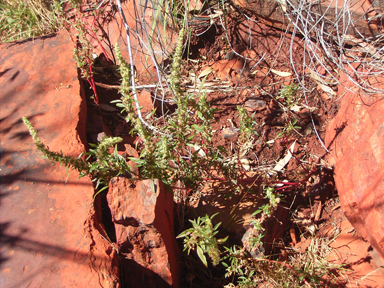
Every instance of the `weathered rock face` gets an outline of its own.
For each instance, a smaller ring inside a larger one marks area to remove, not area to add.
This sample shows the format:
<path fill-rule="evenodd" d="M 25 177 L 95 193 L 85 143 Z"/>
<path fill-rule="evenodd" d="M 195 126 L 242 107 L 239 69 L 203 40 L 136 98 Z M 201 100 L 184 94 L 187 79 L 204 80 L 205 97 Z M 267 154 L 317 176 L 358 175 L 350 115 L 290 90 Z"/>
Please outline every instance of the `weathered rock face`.
<path fill-rule="evenodd" d="M 65 154 L 77 156 L 84 151 L 86 105 L 81 97 L 79 80 L 72 53 L 73 46 L 65 32 L 44 38 L 30 39 L 0 46 L 0 104 L 1 196 L 0 220 L 1 224 L 1 258 L 0 287 L 118 287 L 118 266 L 114 252 L 109 245 L 94 228 L 97 223 L 93 218 L 93 187 L 91 181 L 86 178 L 79 179 L 74 171 L 67 179 L 68 170 L 58 164 L 53 165 L 38 152 L 21 117 L 26 116 L 36 128 L 41 139 L 52 151 L 61 151 Z"/>
<path fill-rule="evenodd" d="M 178 247 L 175 240 L 173 229 L 173 197 L 171 193 L 165 190 L 163 184 L 157 180 L 149 180 L 134 181 L 121 177 L 116 177 L 110 181 L 107 199 L 115 226 L 118 249 L 125 259 L 121 262 L 122 272 L 122 277 L 121 282 L 123 286 L 132 287 L 179 287 L 178 276 L 179 278 L 179 258 Z"/>
<path fill-rule="evenodd" d="M 178 36 L 173 29 L 163 23 L 168 23 L 167 14 L 161 6 L 140 0 L 138 1 L 122 1 L 122 9 L 126 19 L 130 30 L 130 40 L 135 67 L 138 73 L 142 77 L 152 77 L 151 74 L 156 75 L 156 70 L 153 70 L 154 66 L 153 59 L 149 56 L 151 53 L 158 63 L 167 58 L 173 50 Z M 99 54 L 103 52 L 100 47 L 102 44 L 110 59 L 114 59 L 112 50 L 117 42 L 119 46 L 123 57 L 129 62 L 127 46 L 127 37 L 123 19 L 119 9 L 114 18 L 112 16 L 111 5 L 105 5 L 103 9 L 103 17 L 99 17 L 99 23 L 102 28 L 96 32 L 98 39 L 103 39 L 108 41 L 97 42 L 94 37 L 87 37 L 94 49 L 95 53 Z M 88 19 L 90 27 L 94 25 L 94 21 L 93 16 Z M 108 39 L 104 39 L 106 30 L 108 35 Z M 116 11 L 116 6 L 113 11 Z"/>
<path fill-rule="evenodd" d="M 356 230 L 367 240 L 384 256 L 384 100 L 382 95 L 372 96 L 351 92 L 347 92 L 342 99 L 340 109 L 337 115 L 328 125 L 326 135 L 326 143 L 330 148 L 331 152 L 328 162 L 334 167 L 335 181 L 343 211 Z M 341 86 L 338 91 L 341 95 L 346 90 Z M 384 83 L 384 78 L 377 82 Z"/>

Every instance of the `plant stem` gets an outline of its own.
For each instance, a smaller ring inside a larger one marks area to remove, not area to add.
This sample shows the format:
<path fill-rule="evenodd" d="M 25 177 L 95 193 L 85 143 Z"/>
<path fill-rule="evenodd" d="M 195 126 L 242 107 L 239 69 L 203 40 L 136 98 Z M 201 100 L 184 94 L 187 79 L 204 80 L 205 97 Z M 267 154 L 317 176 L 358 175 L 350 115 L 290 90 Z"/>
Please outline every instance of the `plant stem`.
<path fill-rule="evenodd" d="M 140 106 L 138 101 L 136 89 L 135 84 L 135 67 L 134 67 L 132 54 L 130 38 L 130 28 L 128 24 L 124 13 L 121 4 L 120 0 L 116 0 L 121 15 L 123 19 L 125 28 L 126 29 L 127 45 L 128 53 L 130 62 L 131 72 L 131 82 L 132 92 L 135 102 L 136 109 L 137 115 L 141 122 L 147 127 L 151 130 L 157 132 L 161 134 L 156 128 L 146 122 L 143 118 L 141 113 Z"/>

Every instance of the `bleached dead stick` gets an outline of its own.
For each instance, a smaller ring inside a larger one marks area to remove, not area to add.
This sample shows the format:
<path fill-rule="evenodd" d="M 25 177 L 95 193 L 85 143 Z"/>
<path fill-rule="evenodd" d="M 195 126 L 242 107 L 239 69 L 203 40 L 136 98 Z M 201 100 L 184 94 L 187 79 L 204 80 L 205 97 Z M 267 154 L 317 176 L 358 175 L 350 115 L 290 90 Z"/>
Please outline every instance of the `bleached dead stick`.
<path fill-rule="evenodd" d="M 124 25 L 126 30 L 127 44 L 130 66 L 132 72 L 131 75 L 131 84 L 133 97 L 134 97 L 137 114 L 138 117 L 143 124 L 151 130 L 158 133 L 162 134 L 162 133 L 158 131 L 155 127 L 147 123 L 143 118 L 141 112 L 140 107 L 137 96 L 134 73 L 134 65 L 133 61 L 131 45 L 130 38 L 130 32 L 129 34 L 130 29 L 129 25 L 127 23 L 124 12 L 123 11 L 120 0 L 115 1 L 117 2 L 118 8 L 123 19 Z"/>

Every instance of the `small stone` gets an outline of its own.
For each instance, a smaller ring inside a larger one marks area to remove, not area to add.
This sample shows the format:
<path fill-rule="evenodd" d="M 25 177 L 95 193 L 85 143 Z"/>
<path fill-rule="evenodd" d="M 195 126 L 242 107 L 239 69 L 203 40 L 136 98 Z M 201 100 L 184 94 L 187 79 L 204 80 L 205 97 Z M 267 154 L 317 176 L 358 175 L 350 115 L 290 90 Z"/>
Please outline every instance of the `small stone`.
<path fill-rule="evenodd" d="M 249 112 L 255 112 L 260 111 L 265 109 L 267 105 L 266 101 L 261 98 L 251 98 L 246 101 L 244 105 L 246 110 Z"/>
<path fill-rule="evenodd" d="M 306 121 L 306 122 L 310 120 L 311 115 L 311 111 L 307 108 L 302 108 L 298 114 L 298 115 L 302 120 Z"/>
<path fill-rule="evenodd" d="M 236 139 L 236 138 L 238 135 L 239 129 L 235 128 L 223 128 L 223 131 L 222 131 L 224 139 L 232 140 Z"/>
<path fill-rule="evenodd" d="M 235 57 L 235 53 L 232 51 L 230 51 L 226 53 L 225 58 L 225 59 L 230 60 L 231 60 Z"/>

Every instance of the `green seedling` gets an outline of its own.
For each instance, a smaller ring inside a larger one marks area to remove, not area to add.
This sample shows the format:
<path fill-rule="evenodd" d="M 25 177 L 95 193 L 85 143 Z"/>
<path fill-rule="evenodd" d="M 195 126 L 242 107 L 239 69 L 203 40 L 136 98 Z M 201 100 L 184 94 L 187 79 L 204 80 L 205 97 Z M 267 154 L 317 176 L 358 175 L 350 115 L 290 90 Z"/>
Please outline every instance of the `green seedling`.
<path fill-rule="evenodd" d="M 298 122 L 298 119 L 294 119 L 293 122 L 291 118 L 281 132 L 279 132 L 275 139 L 275 140 L 283 136 L 284 135 L 289 136 L 293 131 L 297 133 L 301 136 L 303 136 L 297 131 L 301 129 L 301 127 L 295 124 Z"/>
<path fill-rule="evenodd" d="M 211 260 L 214 267 L 220 263 L 220 251 L 217 245 L 223 244 L 228 238 L 228 236 L 222 239 L 218 239 L 214 236 L 218 233 L 218 229 L 221 223 L 221 222 L 213 226 L 212 219 L 218 214 L 216 213 L 210 217 L 207 215 L 203 217 L 199 217 L 195 220 L 189 220 L 192 224 L 192 228 L 187 229 L 175 238 L 184 238 L 184 251 L 187 250 L 188 256 L 191 250 L 196 250 L 198 256 L 207 268 L 208 264 L 205 254 L 207 254 Z"/>
<path fill-rule="evenodd" d="M 292 83 L 288 85 L 282 87 L 279 92 L 279 97 L 278 95 L 277 99 L 281 99 L 285 100 L 285 104 L 290 108 L 295 105 L 297 104 L 300 99 L 300 97 L 298 94 L 299 89 L 300 87 L 298 84 Z"/>

